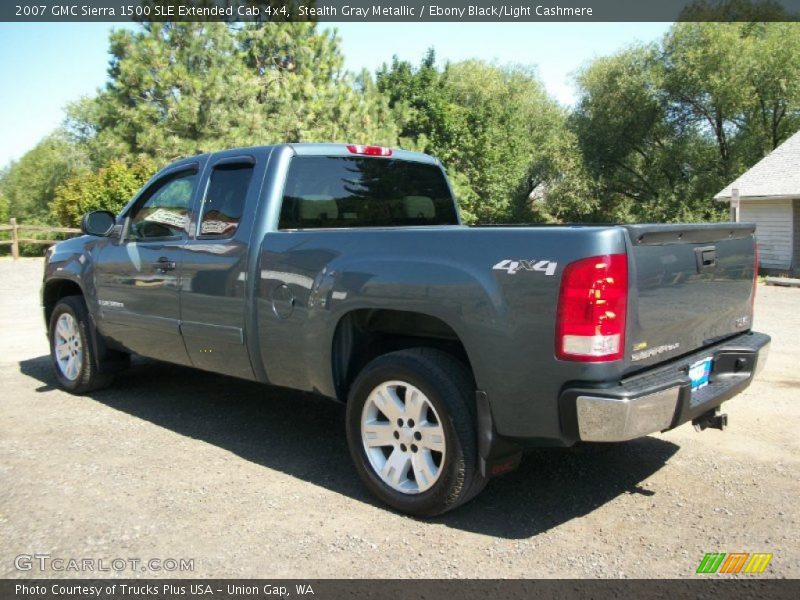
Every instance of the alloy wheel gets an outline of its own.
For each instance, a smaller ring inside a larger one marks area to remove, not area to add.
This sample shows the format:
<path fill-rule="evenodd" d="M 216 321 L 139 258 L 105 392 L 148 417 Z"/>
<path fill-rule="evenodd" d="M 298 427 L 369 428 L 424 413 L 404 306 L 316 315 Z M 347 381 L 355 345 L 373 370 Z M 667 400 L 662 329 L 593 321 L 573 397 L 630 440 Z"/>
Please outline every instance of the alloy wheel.
<path fill-rule="evenodd" d="M 431 488 L 440 477 L 444 465 L 446 449 L 444 429 L 440 418 L 428 397 L 416 387 L 404 381 L 388 381 L 376 387 L 369 395 L 362 411 L 361 424 L 361 436 L 364 449 L 373 470 L 387 486 L 396 491 L 407 494 L 419 494 Z"/>
<path fill-rule="evenodd" d="M 68 313 L 61 314 L 56 323 L 54 335 L 54 349 L 57 366 L 64 377 L 71 381 L 75 381 L 79 376 L 83 363 L 83 349 L 81 336 L 76 318 Z"/>

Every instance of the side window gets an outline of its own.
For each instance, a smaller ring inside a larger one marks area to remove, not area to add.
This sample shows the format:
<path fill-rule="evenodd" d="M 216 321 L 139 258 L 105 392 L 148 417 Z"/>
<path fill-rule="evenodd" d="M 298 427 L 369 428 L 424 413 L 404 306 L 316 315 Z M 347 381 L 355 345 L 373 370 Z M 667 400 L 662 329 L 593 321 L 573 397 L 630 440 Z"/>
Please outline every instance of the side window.
<path fill-rule="evenodd" d="M 189 210 L 197 179 L 197 171 L 180 173 L 165 179 L 154 184 L 134 210 L 131 216 L 128 237 L 137 240 L 171 237 L 180 237 L 187 232 L 189 220 Z"/>
<path fill-rule="evenodd" d="M 245 200 L 253 172 L 253 165 L 244 163 L 234 163 L 216 166 L 213 170 L 203 203 L 199 232 L 199 236 L 217 239 L 230 238 L 235 234 L 242 216 Z"/>

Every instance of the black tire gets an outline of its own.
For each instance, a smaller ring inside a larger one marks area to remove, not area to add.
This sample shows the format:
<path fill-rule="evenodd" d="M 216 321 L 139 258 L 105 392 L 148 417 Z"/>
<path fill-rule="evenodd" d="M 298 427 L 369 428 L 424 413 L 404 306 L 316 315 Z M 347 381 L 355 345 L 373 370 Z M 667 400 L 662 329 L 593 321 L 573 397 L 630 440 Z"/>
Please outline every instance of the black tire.
<path fill-rule="evenodd" d="M 95 347 L 92 336 L 92 326 L 83 296 L 67 296 L 59 300 L 55 306 L 51 315 L 49 326 L 49 335 L 51 359 L 54 371 L 59 384 L 62 388 L 74 394 L 82 394 L 108 386 L 113 381 L 113 374 L 100 372 L 98 366 L 98 358 L 95 353 Z M 65 314 L 71 315 L 77 324 L 76 333 L 79 338 L 82 355 L 77 375 L 73 378 L 67 377 L 59 365 L 56 355 L 56 329 L 58 321 Z"/>
<path fill-rule="evenodd" d="M 369 490 L 378 498 L 398 511 L 416 516 L 429 517 L 452 510 L 476 496 L 486 486 L 486 479 L 479 474 L 473 378 L 465 366 L 447 353 L 430 348 L 418 348 L 393 352 L 379 357 L 367 365 L 353 383 L 348 399 L 346 425 L 349 449 L 357 471 Z M 401 381 L 409 383 L 424 393 L 438 415 L 444 430 L 445 450 L 438 478 L 430 489 L 410 494 L 395 490 L 383 481 L 370 462 L 362 440 L 361 430 L 362 412 L 371 392 L 380 385 L 389 381 Z"/>

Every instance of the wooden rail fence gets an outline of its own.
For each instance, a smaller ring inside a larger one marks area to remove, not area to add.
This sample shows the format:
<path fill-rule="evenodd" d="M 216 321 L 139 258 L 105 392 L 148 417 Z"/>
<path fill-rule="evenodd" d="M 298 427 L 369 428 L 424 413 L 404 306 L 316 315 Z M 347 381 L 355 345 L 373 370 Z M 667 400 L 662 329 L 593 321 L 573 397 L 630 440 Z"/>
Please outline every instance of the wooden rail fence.
<path fill-rule="evenodd" d="M 0 225 L 0 232 L 11 231 L 11 240 L 0 240 L 0 246 L 5 245 L 10 245 L 13 259 L 16 260 L 19 258 L 19 244 L 24 243 L 50 245 L 57 243 L 59 240 L 48 240 L 20 237 L 20 231 L 31 232 L 39 232 L 62 233 L 78 234 L 82 231 L 76 228 L 72 228 L 48 226 L 39 226 L 18 224 L 16 218 L 11 218 L 8 225 Z"/>

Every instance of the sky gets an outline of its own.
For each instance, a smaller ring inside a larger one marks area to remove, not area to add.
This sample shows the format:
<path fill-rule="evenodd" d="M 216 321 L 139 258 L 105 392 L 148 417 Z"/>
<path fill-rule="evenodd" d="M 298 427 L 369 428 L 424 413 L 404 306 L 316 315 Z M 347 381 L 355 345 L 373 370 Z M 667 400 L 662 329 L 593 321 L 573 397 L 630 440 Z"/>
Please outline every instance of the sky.
<path fill-rule="evenodd" d="M 342 23 L 324 25 L 338 28 L 347 68 L 355 72 L 365 68 L 372 71 L 395 56 L 418 64 L 429 47 L 435 47 L 439 63 L 475 58 L 506 64 L 533 65 L 551 96 L 567 106 L 574 102 L 575 94 L 572 79 L 578 70 L 596 57 L 610 54 L 637 42 L 648 42 L 660 39 L 669 27 L 669 23 Z M 108 32 L 118 25 L 97 23 L 1 23 L 0 31 L 0 167 L 20 157 L 63 121 L 65 105 L 93 93 L 106 82 L 108 57 Z"/>

